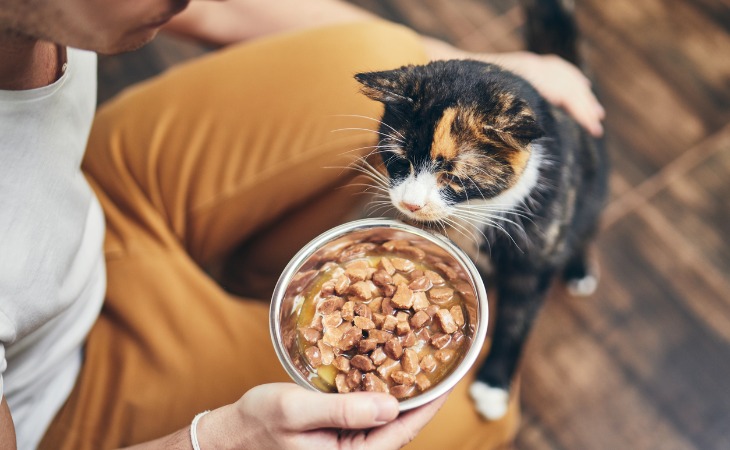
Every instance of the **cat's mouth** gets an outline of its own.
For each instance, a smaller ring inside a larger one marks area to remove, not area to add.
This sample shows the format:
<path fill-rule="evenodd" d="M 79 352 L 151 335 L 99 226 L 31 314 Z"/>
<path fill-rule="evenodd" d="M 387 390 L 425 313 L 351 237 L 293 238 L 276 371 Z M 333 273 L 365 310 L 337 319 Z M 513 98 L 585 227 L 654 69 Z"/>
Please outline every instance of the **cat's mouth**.
<path fill-rule="evenodd" d="M 444 219 L 449 215 L 445 215 L 444 213 L 433 208 L 428 205 L 415 210 L 411 207 L 401 204 L 397 204 L 397 209 L 406 220 L 405 221 L 412 224 L 420 226 L 436 228 L 442 228 Z"/>
<path fill-rule="evenodd" d="M 402 201 L 396 204 L 397 209 L 405 216 L 414 221 L 421 222 L 438 222 L 444 218 L 445 215 L 429 204 L 421 205 L 416 205 Z"/>
<path fill-rule="evenodd" d="M 406 216 L 402 218 L 403 222 L 409 225 L 429 231 L 438 232 L 443 231 L 443 224 L 438 221 L 424 221 L 411 218 L 411 217 Z"/>

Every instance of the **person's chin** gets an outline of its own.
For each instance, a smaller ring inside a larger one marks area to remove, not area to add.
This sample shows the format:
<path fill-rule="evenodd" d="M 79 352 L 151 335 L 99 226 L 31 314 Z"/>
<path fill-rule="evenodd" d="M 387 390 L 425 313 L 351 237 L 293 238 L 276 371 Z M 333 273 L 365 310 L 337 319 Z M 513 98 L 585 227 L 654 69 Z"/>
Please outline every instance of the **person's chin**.
<path fill-rule="evenodd" d="M 147 29 L 135 30 L 134 32 L 126 34 L 126 35 L 107 46 L 96 51 L 99 53 L 107 55 L 111 55 L 134 51 L 152 41 L 159 31 L 159 28 L 151 28 Z"/>

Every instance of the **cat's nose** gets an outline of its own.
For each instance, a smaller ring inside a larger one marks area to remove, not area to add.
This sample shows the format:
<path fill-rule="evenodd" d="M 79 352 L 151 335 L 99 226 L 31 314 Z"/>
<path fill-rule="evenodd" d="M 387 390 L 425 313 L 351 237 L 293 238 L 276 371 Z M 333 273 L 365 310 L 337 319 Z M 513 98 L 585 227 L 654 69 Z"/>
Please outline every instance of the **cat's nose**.
<path fill-rule="evenodd" d="M 422 205 L 419 205 L 406 202 L 401 202 L 401 206 L 406 209 L 412 212 L 416 212 L 422 208 Z"/>

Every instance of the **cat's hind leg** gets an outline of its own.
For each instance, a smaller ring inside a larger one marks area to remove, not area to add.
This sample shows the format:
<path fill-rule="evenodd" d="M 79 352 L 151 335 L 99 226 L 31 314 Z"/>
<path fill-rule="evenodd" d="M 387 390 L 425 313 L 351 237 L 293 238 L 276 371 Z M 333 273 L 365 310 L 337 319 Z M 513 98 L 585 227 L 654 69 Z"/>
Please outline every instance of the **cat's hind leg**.
<path fill-rule="evenodd" d="M 574 253 L 564 268 L 562 276 L 565 283 L 566 288 L 571 295 L 577 297 L 586 297 L 592 295 L 595 291 L 598 285 L 599 277 L 598 264 L 589 257 L 589 251 L 584 247 Z"/>

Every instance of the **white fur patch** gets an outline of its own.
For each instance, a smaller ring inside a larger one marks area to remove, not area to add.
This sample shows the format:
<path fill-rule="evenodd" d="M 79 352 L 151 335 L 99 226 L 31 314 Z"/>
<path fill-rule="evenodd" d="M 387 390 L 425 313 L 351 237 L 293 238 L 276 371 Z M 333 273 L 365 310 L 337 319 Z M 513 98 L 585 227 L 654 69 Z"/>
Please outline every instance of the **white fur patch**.
<path fill-rule="evenodd" d="M 446 216 L 448 207 L 439 194 L 439 187 L 435 175 L 427 170 L 423 170 L 417 173 L 412 173 L 403 181 L 389 190 L 392 204 L 401 212 L 410 218 L 420 221 L 424 221 L 439 220 Z M 421 208 L 413 212 L 405 206 L 406 204 L 413 205 Z"/>
<path fill-rule="evenodd" d="M 538 186 L 539 178 L 539 172 L 542 162 L 542 157 L 543 147 L 539 144 L 531 144 L 531 153 L 525 168 L 515 184 L 495 197 L 488 199 L 474 200 L 474 204 L 482 204 L 503 208 L 515 208 L 524 202 L 528 197 L 533 189 Z"/>
<path fill-rule="evenodd" d="M 482 416 L 488 420 L 497 420 L 502 418 L 506 413 L 508 409 L 509 393 L 503 389 L 492 387 L 481 381 L 475 381 L 470 387 L 470 394 L 475 403 L 475 408 Z"/>
<path fill-rule="evenodd" d="M 539 170 L 544 163 L 542 157 L 543 147 L 538 144 L 531 144 L 531 153 L 524 171 L 514 185 L 499 195 L 490 199 L 469 200 L 464 206 L 474 205 L 476 210 L 480 206 L 490 206 L 498 210 L 508 211 L 513 210 L 525 203 L 532 190 L 538 186 L 540 177 Z M 464 249 L 480 269 L 488 273 L 491 269 L 491 265 L 487 258 L 480 257 L 480 249 L 483 239 L 479 233 L 471 233 L 475 238 L 479 236 L 480 242 L 474 242 L 469 245 L 464 241 L 470 237 L 464 235 L 460 230 L 449 230 L 448 236 Z M 462 220 L 462 224 L 482 230 L 484 227 L 475 219 L 466 221 Z M 499 214 L 496 210 L 494 214 L 506 215 L 505 211 Z"/>
<path fill-rule="evenodd" d="M 586 297 L 592 295 L 596 290 L 598 284 L 598 280 L 596 276 L 589 274 L 582 278 L 578 279 L 572 279 L 567 282 L 566 286 L 568 291 L 572 296 L 581 297 Z"/>

